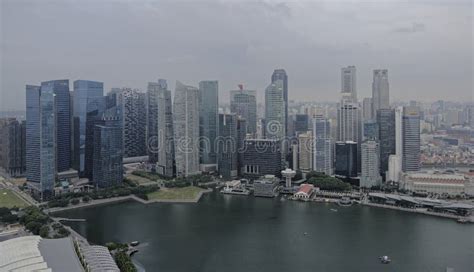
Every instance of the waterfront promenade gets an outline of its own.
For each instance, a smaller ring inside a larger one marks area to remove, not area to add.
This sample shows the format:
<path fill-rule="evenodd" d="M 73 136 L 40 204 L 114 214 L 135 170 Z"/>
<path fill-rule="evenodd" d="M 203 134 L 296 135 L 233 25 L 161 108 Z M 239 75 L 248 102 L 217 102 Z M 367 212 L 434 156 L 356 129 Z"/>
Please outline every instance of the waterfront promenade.
<path fill-rule="evenodd" d="M 161 199 L 145 200 L 134 195 L 123 196 L 104 199 L 91 200 L 88 202 L 83 202 L 76 205 L 72 205 L 65 207 L 59 207 L 49 208 L 44 210 L 45 213 L 52 213 L 69 210 L 88 207 L 103 205 L 128 201 L 130 200 L 139 202 L 143 204 L 162 203 L 197 203 L 200 199 L 204 193 L 212 192 L 212 189 L 207 189 L 198 193 L 194 199 Z"/>
<path fill-rule="evenodd" d="M 421 214 L 440 217 L 458 220 L 459 219 L 465 219 L 469 221 L 467 222 L 474 223 L 474 216 L 469 216 L 465 217 L 457 215 L 446 213 L 442 213 L 429 211 L 425 209 L 407 208 L 395 206 L 381 204 L 373 203 L 366 201 L 365 201 L 361 203 L 363 205 L 388 209 L 403 211 Z"/>

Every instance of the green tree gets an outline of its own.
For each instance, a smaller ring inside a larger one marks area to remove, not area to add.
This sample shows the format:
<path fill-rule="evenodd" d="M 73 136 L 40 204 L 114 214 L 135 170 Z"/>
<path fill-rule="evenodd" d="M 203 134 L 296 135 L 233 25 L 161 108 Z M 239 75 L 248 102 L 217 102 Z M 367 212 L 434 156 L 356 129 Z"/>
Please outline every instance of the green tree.
<path fill-rule="evenodd" d="M 47 225 L 43 225 L 40 229 L 39 231 L 39 235 L 43 238 L 48 238 L 49 234 L 49 227 Z"/>

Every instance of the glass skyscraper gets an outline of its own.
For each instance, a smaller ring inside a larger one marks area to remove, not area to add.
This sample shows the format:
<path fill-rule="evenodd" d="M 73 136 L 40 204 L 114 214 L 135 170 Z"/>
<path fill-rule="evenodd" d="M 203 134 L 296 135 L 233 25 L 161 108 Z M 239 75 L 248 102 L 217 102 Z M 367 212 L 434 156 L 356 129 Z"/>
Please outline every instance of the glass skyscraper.
<path fill-rule="evenodd" d="M 402 172 L 419 171 L 420 169 L 420 116 L 418 107 L 409 106 L 403 108 L 402 125 L 403 144 L 402 145 L 403 152 L 402 157 Z"/>
<path fill-rule="evenodd" d="M 71 166 L 71 116 L 70 103 L 69 80 L 54 80 L 41 83 L 41 92 L 50 93 L 54 94 L 55 106 L 54 117 L 56 124 L 56 149 L 57 171 L 60 172 L 69 170 Z"/>
<path fill-rule="evenodd" d="M 103 83 L 94 81 L 82 80 L 76 80 L 73 84 L 73 114 L 75 118 L 78 118 L 78 126 L 79 131 L 75 133 L 79 137 L 78 141 L 79 149 L 74 151 L 79 153 L 79 171 L 81 174 L 84 170 L 85 165 L 86 127 L 86 123 L 87 113 L 91 112 L 98 109 L 99 105 L 99 101 L 103 99 Z"/>
<path fill-rule="evenodd" d="M 395 110 L 391 109 L 379 109 L 376 113 L 377 122 L 379 129 L 379 133 L 378 137 L 380 146 L 380 173 L 384 178 L 388 170 L 389 156 L 396 153 L 396 140 Z"/>
<path fill-rule="evenodd" d="M 172 112 L 171 91 L 168 89 L 166 80 L 160 78 L 157 82 L 149 82 L 148 84 L 147 97 L 148 109 L 147 120 L 148 125 L 147 134 L 147 149 L 150 162 L 154 163 L 155 171 L 160 174 L 169 177 L 173 176 L 174 145 L 173 142 L 173 125 Z"/>
<path fill-rule="evenodd" d="M 238 157 L 239 153 L 237 151 L 238 143 L 237 118 L 236 114 L 219 114 L 219 136 L 216 142 L 216 147 L 218 163 L 218 169 L 219 173 L 222 177 L 226 179 L 230 179 L 236 177 L 238 173 Z"/>
<path fill-rule="evenodd" d="M 230 104 L 231 112 L 236 114 L 242 118 L 246 119 L 247 133 L 255 135 L 257 131 L 257 113 L 256 94 L 256 90 L 246 90 L 240 85 L 241 88 L 238 90 L 230 90 Z"/>
<path fill-rule="evenodd" d="M 287 134 L 289 130 L 288 127 L 289 123 L 288 122 L 289 117 L 288 116 L 288 77 L 286 71 L 283 69 L 275 69 L 273 73 L 271 78 L 271 82 L 274 83 L 278 80 L 282 80 L 283 86 L 282 84 L 283 92 L 283 97 L 285 105 L 285 111 L 284 109 L 285 115 L 285 126 L 286 124 L 285 130 Z"/>
<path fill-rule="evenodd" d="M 203 164 L 214 164 L 217 162 L 215 146 L 215 142 L 218 132 L 218 81 L 201 81 L 199 84 L 199 102 L 200 106 L 199 110 L 200 132 L 200 162 Z"/>
<path fill-rule="evenodd" d="M 27 118 L 26 123 L 26 155 L 27 181 L 32 182 L 33 186 L 42 200 L 50 197 L 53 193 L 57 168 L 57 162 L 56 158 L 57 150 L 57 140 L 56 142 L 57 132 L 56 107 L 57 105 L 55 92 L 51 85 L 43 87 L 28 85 L 26 87 L 26 114 Z"/>
<path fill-rule="evenodd" d="M 175 152 L 176 170 L 176 176 L 185 176 L 183 177 L 200 173 L 199 162 L 199 90 L 196 88 L 191 86 L 187 86 L 178 81 L 177 80 L 175 89 L 173 125 L 174 131 Z"/>
<path fill-rule="evenodd" d="M 123 169 L 122 162 L 123 158 L 122 137 L 122 125 L 120 108 L 116 107 L 112 107 L 104 112 L 96 121 L 93 130 L 94 145 L 93 154 L 93 177 L 92 179 L 95 185 L 100 188 L 113 186 L 121 183 L 123 179 Z"/>

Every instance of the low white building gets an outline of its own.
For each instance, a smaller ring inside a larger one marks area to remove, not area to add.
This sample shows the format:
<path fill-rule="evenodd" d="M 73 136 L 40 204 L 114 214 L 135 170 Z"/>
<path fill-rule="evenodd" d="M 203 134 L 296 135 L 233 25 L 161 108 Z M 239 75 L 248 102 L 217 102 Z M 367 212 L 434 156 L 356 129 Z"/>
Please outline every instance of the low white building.
<path fill-rule="evenodd" d="M 465 195 L 472 195 L 473 178 L 471 179 L 462 174 L 452 174 L 428 172 L 418 172 L 416 173 L 407 173 L 402 175 L 402 188 L 403 188 L 411 192 L 420 193 L 437 194 L 441 195 L 446 194 L 452 196 L 467 194 Z"/>

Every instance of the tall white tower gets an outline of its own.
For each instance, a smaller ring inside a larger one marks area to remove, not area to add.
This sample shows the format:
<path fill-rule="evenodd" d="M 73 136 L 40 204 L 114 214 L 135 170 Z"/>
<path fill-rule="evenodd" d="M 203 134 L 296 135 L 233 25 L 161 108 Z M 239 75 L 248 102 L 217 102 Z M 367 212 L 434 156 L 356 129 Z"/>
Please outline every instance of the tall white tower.
<path fill-rule="evenodd" d="M 285 186 L 286 188 L 290 188 L 292 184 L 291 179 L 296 175 L 296 171 L 295 171 L 291 169 L 287 168 L 285 170 L 281 171 L 282 176 L 286 178 L 285 179 L 286 185 Z"/>

